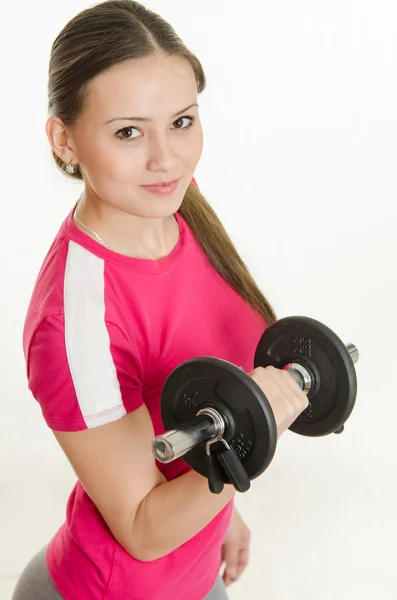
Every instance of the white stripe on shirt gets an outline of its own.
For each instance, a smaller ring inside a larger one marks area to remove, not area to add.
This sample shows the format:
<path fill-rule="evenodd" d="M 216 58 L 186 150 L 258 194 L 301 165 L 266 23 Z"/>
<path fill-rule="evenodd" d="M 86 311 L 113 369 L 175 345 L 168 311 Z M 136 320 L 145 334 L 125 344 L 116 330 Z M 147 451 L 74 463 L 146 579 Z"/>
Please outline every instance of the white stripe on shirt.
<path fill-rule="evenodd" d="M 70 370 L 81 412 L 88 428 L 92 428 L 120 418 L 126 414 L 124 407 L 115 365 L 110 349 L 110 340 L 105 321 L 104 276 L 104 261 L 74 242 L 70 240 L 65 272 L 64 289 L 65 334 L 66 351 Z"/>

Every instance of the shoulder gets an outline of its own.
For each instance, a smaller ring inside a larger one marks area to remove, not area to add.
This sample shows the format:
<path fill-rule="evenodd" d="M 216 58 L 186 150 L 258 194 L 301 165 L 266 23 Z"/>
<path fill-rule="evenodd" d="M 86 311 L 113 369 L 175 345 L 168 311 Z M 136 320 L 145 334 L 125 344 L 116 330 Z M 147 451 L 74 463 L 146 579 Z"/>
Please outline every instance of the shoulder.
<path fill-rule="evenodd" d="M 60 237 L 47 256 L 40 271 L 32 296 L 24 327 L 23 342 L 29 388 L 41 408 L 45 421 L 50 428 L 59 431 L 75 431 L 95 427 L 118 419 L 142 405 L 140 360 L 131 344 L 118 326 L 107 318 L 108 302 L 105 298 L 104 261 L 73 241 Z"/>
<path fill-rule="evenodd" d="M 67 236 L 61 228 L 42 263 L 31 295 L 24 323 L 23 341 L 25 356 L 36 331 L 44 321 L 50 317 L 63 316 L 65 328 L 76 326 L 88 330 L 95 320 L 103 319 L 105 299 L 105 263 L 103 259 L 97 256 Z M 111 301 L 106 297 L 107 304 Z"/>
<path fill-rule="evenodd" d="M 48 316 L 42 320 L 31 339 L 27 353 L 26 363 L 28 386 L 33 396 L 40 405 L 45 421 L 50 428 L 59 431 L 74 431 L 96 427 L 116 420 L 137 409 L 143 404 L 140 362 L 128 340 L 117 326 L 106 321 L 102 323 L 92 321 L 92 329 L 79 330 L 78 322 L 72 322 L 68 324 L 64 314 Z"/>

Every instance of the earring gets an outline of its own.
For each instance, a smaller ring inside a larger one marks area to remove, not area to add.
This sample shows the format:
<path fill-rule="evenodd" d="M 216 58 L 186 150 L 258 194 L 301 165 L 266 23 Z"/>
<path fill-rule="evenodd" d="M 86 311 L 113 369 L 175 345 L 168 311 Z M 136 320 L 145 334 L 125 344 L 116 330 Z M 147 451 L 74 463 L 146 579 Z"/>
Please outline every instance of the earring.
<path fill-rule="evenodd" d="M 68 164 L 67 166 L 66 164 L 66 172 L 70 174 L 75 174 L 77 169 L 76 165 L 72 164 Z"/>

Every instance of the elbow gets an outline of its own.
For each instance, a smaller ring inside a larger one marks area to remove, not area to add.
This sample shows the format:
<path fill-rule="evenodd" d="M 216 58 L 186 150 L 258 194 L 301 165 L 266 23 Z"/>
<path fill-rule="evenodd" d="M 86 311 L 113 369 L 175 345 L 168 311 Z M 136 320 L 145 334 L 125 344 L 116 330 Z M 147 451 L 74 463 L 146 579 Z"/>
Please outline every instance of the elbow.
<path fill-rule="evenodd" d="M 161 554 L 152 550 L 148 548 L 140 548 L 131 550 L 130 555 L 136 560 L 140 562 L 147 563 L 155 561 L 164 557 L 167 554 Z"/>
<path fill-rule="evenodd" d="M 162 549 L 156 536 L 155 528 L 147 513 L 146 498 L 139 506 L 135 512 L 130 530 L 131 534 L 128 540 L 123 540 L 122 546 L 131 557 L 140 562 L 152 562 L 166 556 L 170 551 L 166 549 Z"/>
<path fill-rule="evenodd" d="M 155 561 L 164 557 L 169 553 L 167 551 L 161 552 L 155 546 L 150 544 L 148 540 L 144 541 L 137 539 L 133 536 L 132 539 L 128 545 L 124 544 L 121 544 L 128 554 L 137 561 L 146 563 Z"/>

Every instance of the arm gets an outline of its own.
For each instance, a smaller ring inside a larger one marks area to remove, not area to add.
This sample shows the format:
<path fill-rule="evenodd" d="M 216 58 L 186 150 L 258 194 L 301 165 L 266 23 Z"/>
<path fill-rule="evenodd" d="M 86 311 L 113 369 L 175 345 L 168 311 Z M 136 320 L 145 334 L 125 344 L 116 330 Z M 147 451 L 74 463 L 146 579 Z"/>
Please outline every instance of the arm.
<path fill-rule="evenodd" d="M 90 420 L 91 413 L 97 416 L 94 398 L 105 388 L 115 395 L 116 406 L 120 398 L 127 414 L 110 422 L 87 429 L 82 419 L 65 349 L 62 318 L 53 317 L 40 327 L 30 348 L 28 372 L 30 389 L 42 408 L 44 416 L 82 485 L 110 528 L 115 538 L 128 553 L 142 561 L 151 561 L 166 555 L 189 540 L 207 525 L 225 507 L 235 494 L 234 486 L 227 485 L 219 496 L 210 493 L 207 480 L 196 472 L 190 472 L 167 482 L 157 467 L 150 448 L 154 433 L 150 416 L 142 398 L 138 362 L 125 339 L 116 328 L 109 327 L 112 354 L 117 375 L 116 381 L 111 370 L 95 371 L 89 355 L 81 353 L 79 362 L 74 366 L 87 374 L 86 386 L 79 392 L 85 394 L 85 421 Z M 307 406 L 307 398 L 288 374 L 269 369 L 255 369 L 251 375 L 265 392 L 275 411 L 279 434 L 286 429 Z M 112 386 L 107 385 L 111 377 Z"/>
<path fill-rule="evenodd" d="M 117 327 L 107 323 L 109 340 L 99 354 L 107 353 L 107 363 L 98 370 L 94 351 L 87 352 L 85 343 L 86 333 L 83 329 L 78 332 L 84 351 L 74 356 L 76 344 L 66 347 L 63 315 L 56 315 L 44 319 L 29 346 L 28 359 L 28 372 L 29 388 L 41 407 L 44 418 L 64 452 L 82 485 L 108 525 L 115 538 L 126 551 L 140 560 L 152 560 L 167 554 L 187 541 L 206 526 L 226 505 L 234 495 L 235 489 L 229 485 L 219 497 L 209 493 L 207 480 L 193 471 L 168 483 L 157 467 L 151 449 L 154 431 L 151 419 L 142 397 L 142 366 L 129 342 Z"/>
<path fill-rule="evenodd" d="M 91 430 L 74 433 L 54 433 L 82 484 L 104 518 L 118 542 L 133 556 L 143 561 L 155 560 L 169 553 L 190 539 L 208 524 L 226 505 L 235 496 L 234 486 L 226 485 L 222 493 L 217 496 L 209 492 L 207 479 L 193 471 L 167 482 L 156 466 L 151 450 L 151 442 L 155 434 L 147 408 L 143 406 L 132 413 L 113 423 Z M 308 399 L 288 374 L 270 367 L 255 369 L 251 375 L 265 392 L 274 410 L 279 437 L 307 406 Z"/>
<path fill-rule="evenodd" d="M 154 560 L 169 553 L 190 539 L 208 524 L 226 505 L 234 497 L 235 489 L 228 484 L 220 495 L 214 495 L 209 492 L 207 479 L 194 472 L 190 472 L 168 482 L 157 468 L 151 450 L 151 443 L 154 433 L 150 417 L 145 405 L 115 422 L 92 429 L 75 432 L 53 432 L 65 453 L 82 485 L 103 516 L 114 536 L 127 552 L 139 560 L 146 561 Z"/>

